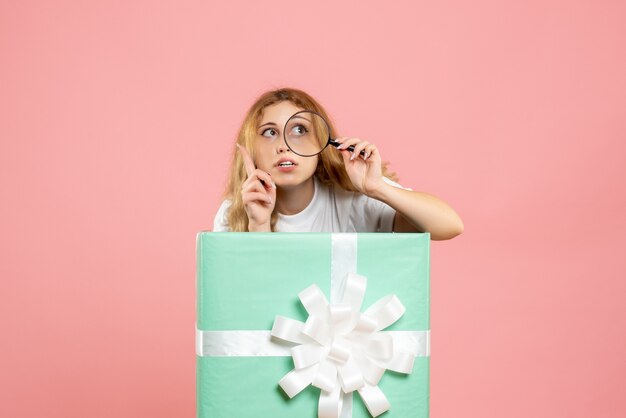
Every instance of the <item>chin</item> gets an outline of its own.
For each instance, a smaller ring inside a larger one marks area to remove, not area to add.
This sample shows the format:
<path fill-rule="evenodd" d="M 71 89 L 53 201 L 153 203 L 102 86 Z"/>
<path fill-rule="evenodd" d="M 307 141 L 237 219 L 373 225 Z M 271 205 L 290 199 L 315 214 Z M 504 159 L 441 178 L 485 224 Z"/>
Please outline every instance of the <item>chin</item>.
<path fill-rule="evenodd" d="M 277 186 L 277 187 L 288 188 L 298 187 L 299 186 L 305 183 L 306 183 L 307 179 L 282 179 L 275 182 Z"/>

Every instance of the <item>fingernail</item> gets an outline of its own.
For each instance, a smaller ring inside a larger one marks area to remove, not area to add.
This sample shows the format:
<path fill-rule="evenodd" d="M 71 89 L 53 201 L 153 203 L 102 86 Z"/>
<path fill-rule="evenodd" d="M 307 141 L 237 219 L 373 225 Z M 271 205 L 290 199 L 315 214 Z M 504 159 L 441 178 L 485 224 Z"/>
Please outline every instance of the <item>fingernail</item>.
<path fill-rule="evenodd" d="M 274 189 L 276 189 L 276 186 L 274 182 L 272 181 L 271 183 Z"/>
<path fill-rule="evenodd" d="M 272 199 L 270 198 L 268 198 L 267 201 L 269 204 L 272 204 Z"/>
<path fill-rule="evenodd" d="M 350 159 L 351 161 L 354 160 L 355 156 L 355 155 L 354 151 L 351 155 Z"/>

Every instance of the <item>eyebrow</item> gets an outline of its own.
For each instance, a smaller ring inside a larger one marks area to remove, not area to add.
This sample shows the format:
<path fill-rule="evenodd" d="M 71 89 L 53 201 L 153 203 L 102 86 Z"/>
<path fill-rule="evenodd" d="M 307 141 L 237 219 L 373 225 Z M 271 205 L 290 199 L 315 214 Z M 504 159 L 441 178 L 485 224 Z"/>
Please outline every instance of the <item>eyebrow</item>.
<path fill-rule="evenodd" d="M 278 127 L 278 125 L 276 123 L 272 122 L 268 122 L 264 124 L 259 126 L 259 129 L 265 126 L 274 126 Z M 296 116 L 291 119 L 302 119 L 308 121 L 310 124 L 311 122 L 312 121 L 302 116 Z"/>

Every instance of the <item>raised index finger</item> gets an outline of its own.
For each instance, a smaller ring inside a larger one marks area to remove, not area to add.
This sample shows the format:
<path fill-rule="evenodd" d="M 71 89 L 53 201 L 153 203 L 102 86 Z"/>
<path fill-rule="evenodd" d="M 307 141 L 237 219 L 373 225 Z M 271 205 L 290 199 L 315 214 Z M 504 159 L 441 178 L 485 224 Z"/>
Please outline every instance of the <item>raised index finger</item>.
<path fill-rule="evenodd" d="M 238 144 L 236 144 L 242 156 L 248 177 L 252 175 L 256 168 L 253 161 L 245 147 L 243 147 Z"/>

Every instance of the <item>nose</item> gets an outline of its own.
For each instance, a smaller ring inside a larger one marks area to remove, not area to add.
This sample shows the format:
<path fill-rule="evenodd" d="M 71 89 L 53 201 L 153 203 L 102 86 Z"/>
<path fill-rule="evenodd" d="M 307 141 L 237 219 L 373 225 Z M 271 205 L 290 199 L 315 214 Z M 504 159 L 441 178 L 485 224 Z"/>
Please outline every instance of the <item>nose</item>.
<path fill-rule="evenodd" d="M 276 148 L 276 153 L 279 154 L 285 153 L 290 151 L 285 141 L 283 140 L 281 141 L 279 141 Z"/>

